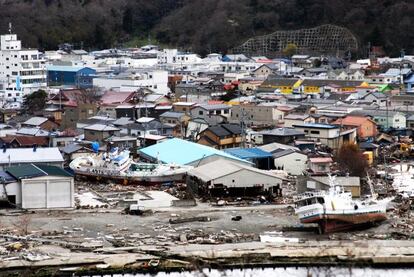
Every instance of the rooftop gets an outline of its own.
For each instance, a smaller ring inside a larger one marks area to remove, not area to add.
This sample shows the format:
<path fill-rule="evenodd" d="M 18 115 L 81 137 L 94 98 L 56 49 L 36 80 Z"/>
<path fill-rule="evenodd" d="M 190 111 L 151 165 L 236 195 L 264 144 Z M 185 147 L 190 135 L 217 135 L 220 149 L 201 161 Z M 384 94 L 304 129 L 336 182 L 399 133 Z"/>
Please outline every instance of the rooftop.
<path fill-rule="evenodd" d="M 47 148 L 42 148 L 38 147 L 35 152 L 33 148 L 10 148 L 5 150 L 0 150 L 0 164 L 6 164 L 27 163 L 38 163 L 59 162 L 63 162 L 63 158 L 58 148 L 57 147 Z"/>
<path fill-rule="evenodd" d="M 191 142 L 176 138 L 172 138 L 148 147 L 139 150 L 140 153 L 152 159 L 157 159 L 164 163 L 174 163 L 184 165 L 190 164 L 211 156 L 219 156 L 230 159 L 247 163 L 247 162 L 234 156 L 214 148 Z"/>

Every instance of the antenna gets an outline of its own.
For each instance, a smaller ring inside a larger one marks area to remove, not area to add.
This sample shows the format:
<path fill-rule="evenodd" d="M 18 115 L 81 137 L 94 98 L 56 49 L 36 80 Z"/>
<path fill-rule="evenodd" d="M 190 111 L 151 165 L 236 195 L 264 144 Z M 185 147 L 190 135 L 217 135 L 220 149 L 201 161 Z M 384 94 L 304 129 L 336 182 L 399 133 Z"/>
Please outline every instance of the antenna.
<path fill-rule="evenodd" d="M 9 30 L 8 28 L 9 34 L 12 34 L 12 24 L 13 23 L 9 22 Z"/>

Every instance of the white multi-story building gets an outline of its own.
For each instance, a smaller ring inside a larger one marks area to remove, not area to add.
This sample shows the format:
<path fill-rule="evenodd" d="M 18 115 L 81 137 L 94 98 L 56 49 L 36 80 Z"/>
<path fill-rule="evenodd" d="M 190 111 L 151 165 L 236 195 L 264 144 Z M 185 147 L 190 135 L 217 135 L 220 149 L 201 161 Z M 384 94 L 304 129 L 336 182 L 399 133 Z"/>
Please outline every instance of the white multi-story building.
<path fill-rule="evenodd" d="M 122 91 L 134 91 L 140 88 L 148 88 L 160 94 L 166 94 L 170 92 L 168 85 L 168 72 L 160 70 L 140 70 L 142 71 L 125 72 L 118 75 L 104 75 L 93 79 L 93 86 L 103 88 L 108 90 L 111 89 L 118 88 Z"/>
<path fill-rule="evenodd" d="M 158 52 L 157 56 L 158 64 L 187 64 L 198 63 L 202 61 L 202 60 L 197 54 L 189 53 L 184 53 L 180 52 L 176 49 L 163 49 L 162 51 Z"/>
<path fill-rule="evenodd" d="M 17 39 L 17 35 L 15 34 L 0 35 L 0 91 L 2 100 L 18 102 L 22 101 L 23 96 L 36 90 L 42 87 L 46 87 L 46 80 L 45 61 L 43 58 L 42 53 L 35 49 L 23 49 L 21 46 L 21 41 Z"/>

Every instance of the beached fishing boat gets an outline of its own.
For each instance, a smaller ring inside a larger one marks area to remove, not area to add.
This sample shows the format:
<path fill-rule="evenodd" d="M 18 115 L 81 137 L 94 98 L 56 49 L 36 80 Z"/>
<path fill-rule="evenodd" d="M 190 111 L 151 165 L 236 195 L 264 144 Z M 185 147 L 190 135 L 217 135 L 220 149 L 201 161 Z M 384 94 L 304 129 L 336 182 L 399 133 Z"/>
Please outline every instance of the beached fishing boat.
<path fill-rule="evenodd" d="M 377 200 L 373 197 L 366 200 L 353 200 L 350 192 L 345 192 L 342 187 L 335 183 L 335 179 L 331 176 L 331 185 L 329 191 L 318 191 L 308 192 L 298 195 L 295 200 L 295 212 L 298 216 L 301 223 L 318 223 L 321 232 L 329 232 L 342 231 L 356 228 L 361 226 L 383 221 L 387 219 L 386 209 L 389 199 L 383 200 Z"/>
<path fill-rule="evenodd" d="M 120 151 L 116 150 L 109 153 L 92 154 L 74 159 L 69 166 L 77 175 L 101 178 L 102 179 L 110 179 L 120 181 L 124 183 L 162 183 L 181 180 L 188 170 L 192 169 L 194 167 L 173 164 L 151 163 L 138 163 L 133 161 L 129 156 L 129 151 Z"/>

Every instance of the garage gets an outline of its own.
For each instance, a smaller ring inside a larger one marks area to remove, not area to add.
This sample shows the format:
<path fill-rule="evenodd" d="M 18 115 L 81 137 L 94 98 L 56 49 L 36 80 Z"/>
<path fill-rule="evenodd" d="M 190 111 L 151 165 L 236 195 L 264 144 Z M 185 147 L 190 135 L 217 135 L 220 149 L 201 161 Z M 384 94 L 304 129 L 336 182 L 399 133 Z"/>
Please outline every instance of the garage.
<path fill-rule="evenodd" d="M 22 200 L 15 204 L 25 209 L 73 208 L 74 206 L 74 179 L 72 175 L 59 167 L 44 165 L 38 165 L 30 164 L 6 169 L 7 173 L 14 177 L 20 187 L 21 195 L 17 198 Z"/>

